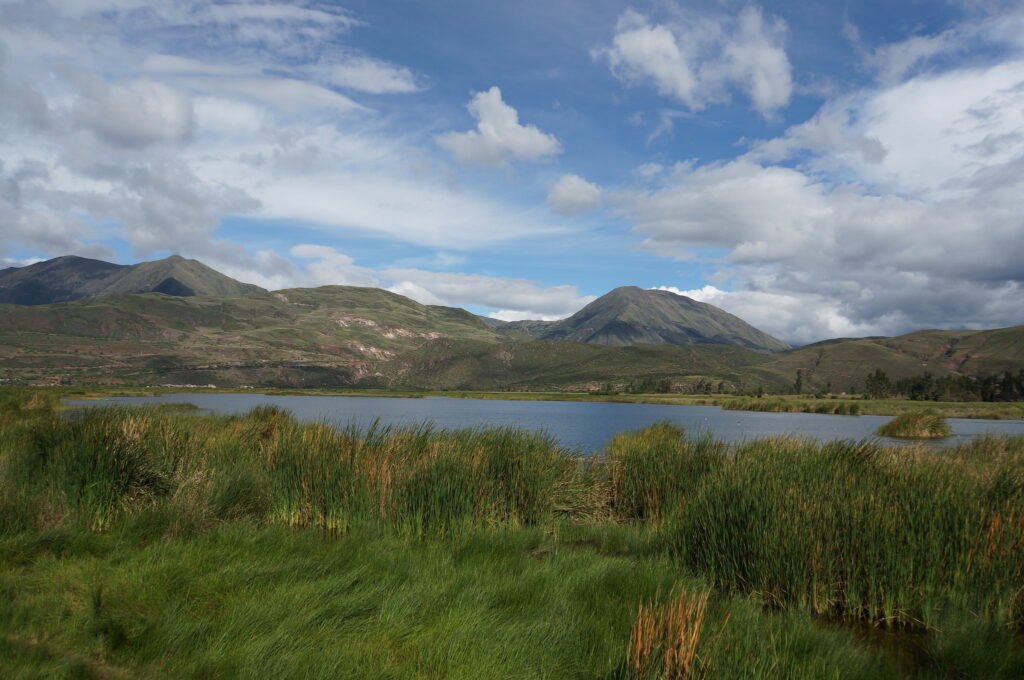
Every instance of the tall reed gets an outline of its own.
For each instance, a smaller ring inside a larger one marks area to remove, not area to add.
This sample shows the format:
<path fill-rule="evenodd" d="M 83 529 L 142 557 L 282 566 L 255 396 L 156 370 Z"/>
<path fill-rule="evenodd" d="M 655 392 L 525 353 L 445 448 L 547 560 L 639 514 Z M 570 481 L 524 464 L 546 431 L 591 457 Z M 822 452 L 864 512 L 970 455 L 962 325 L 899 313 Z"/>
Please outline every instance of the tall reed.
<path fill-rule="evenodd" d="M 623 520 L 659 520 L 668 512 L 679 508 L 699 485 L 702 478 L 722 465 L 725 459 L 724 446 L 705 435 L 694 439 L 686 437 L 682 429 L 672 423 L 662 422 L 641 430 L 617 434 L 609 443 L 607 452 L 611 467 L 611 505 L 615 515 Z"/>
<path fill-rule="evenodd" d="M 187 513 L 198 522 L 242 516 L 299 526 L 314 525 L 341 532 L 362 524 L 379 524 L 404 532 L 419 534 L 457 532 L 472 526 L 499 523 L 530 526 L 544 521 L 553 510 L 553 492 L 560 479 L 572 473 L 576 463 L 549 436 L 512 429 L 436 431 L 429 427 L 391 428 L 376 426 L 363 430 L 353 427 L 336 429 L 320 423 L 300 424 L 284 410 L 263 407 L 240 417 L 180 415 L 157 409 L 95 408 L 70 419 L 51 418 L 44 426 L 24 428 L 19 443 L 5 451 L 3 470 L 6 488 L 30 489 L 63 515 L 77 517 L 100 529 L 108 529 L 118 516 L 145 511 Z"/>

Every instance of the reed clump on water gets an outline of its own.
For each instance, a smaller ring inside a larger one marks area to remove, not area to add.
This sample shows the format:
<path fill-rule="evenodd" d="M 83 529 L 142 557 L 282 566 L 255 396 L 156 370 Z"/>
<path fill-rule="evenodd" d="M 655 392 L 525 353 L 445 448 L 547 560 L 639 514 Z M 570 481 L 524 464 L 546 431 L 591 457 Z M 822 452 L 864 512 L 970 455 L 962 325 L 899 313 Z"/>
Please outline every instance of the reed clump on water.
<path fill-rule="evenodd" d="M 951 430 L 944 417 L 934 410 L 925 410 L 901 414 L 879 427 L 876 433 L 880 436 L 899 438 L 929 439 L 944 438 L 950 436 Z"/>

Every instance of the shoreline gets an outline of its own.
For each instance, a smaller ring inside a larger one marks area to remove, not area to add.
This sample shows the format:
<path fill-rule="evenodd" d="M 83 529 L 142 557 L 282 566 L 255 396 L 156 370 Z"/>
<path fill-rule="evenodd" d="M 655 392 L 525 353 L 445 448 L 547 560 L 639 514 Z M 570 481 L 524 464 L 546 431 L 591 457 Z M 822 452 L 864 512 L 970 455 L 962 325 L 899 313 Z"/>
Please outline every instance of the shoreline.
<path fill-rule="evenodd" d="M 768 395 L 761 397 L 729 395 L 679 394 L 597 394 L 577 392 L 525 392 L 417 390 L 347 390 L 341 393 L 334 388 L 280 388 L 186 387 L 135 387 L 105 386 L 96 388 L 84 387 L 56 387 L 62 398 L 85 401 L 102 399 L 109 396 L 155 397 L 164 394 L 263 394 L 269 396 L 361 397 L 376 398 L 409 398 L 440 397 L 463 399 L 526 401 L 596 402 L 696 406 L 716 406 L 726 410 L 790 413 L 897 416 L 909 412 L 931 409 L 948 418 L 992 420 L 1024 420 L 1024 402 L 939 402 L 892 399 L 877 400 L 840 396 L 821 398 L 808 395 Z M 857 411 L 836 413 L 836 409 Z"/>

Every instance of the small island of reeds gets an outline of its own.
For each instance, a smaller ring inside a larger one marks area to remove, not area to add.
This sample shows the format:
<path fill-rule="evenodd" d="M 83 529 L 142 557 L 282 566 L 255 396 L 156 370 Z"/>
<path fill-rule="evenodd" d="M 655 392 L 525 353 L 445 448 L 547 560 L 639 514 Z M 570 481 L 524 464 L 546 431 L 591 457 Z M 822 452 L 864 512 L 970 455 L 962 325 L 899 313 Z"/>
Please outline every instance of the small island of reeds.
<path fill-rule="evenodd" d="M 950 436 L 951 430 L 944 417 L 940 414 L 931 410 L 927 410 L 901 414 L 878 428 L 876 435 L 897 438 L 930 439 L 944 438 Z"/>

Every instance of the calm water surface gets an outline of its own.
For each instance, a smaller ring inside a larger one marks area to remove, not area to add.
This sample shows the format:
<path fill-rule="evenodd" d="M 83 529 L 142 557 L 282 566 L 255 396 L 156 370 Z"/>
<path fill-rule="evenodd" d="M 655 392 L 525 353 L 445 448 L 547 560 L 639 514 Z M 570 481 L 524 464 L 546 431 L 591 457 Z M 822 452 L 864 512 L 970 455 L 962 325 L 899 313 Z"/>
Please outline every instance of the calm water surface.
<path fill-rule="evenodd" d="M 770 435 L 795 434 L 826 440 L 871 438 L 894 443 L 904 443 L 900 440 L 875 437 L 873 432 L 891 416 L 848 416 L 813 414 L 730 411 L 710 406 L 638 404 L 591 402 L 506 401 L 438 397 L 402 398 L 332 396 L 287 396 L 252 394 L 223 393 L 219 394 L 170 394 L 157 397 L 121 397 L 102 402 L 75 402 L 80 404 L 99 405 L 111 402 L 129 404 L 191 403 L 209 411 L 220 413 L 244 413 L 258 405 L 273 404 L 289 410 L 300 420 L 366 427 L 375 422 L 397 426 L 430 423 L 445 429 L 486 426 L 514 426 L 534 430 L 544 430 L 566 445 L 588 453 L 599 452 L 614 434 L 665 420 L 673 422 L 693 433 L 708 431 L 718 440 L 734 443 Z M 955 435 L 942 441 L 942 445 L 952 445 L 982 433 L 1024 435 L 1024 421 L 947 419 Z"/>

